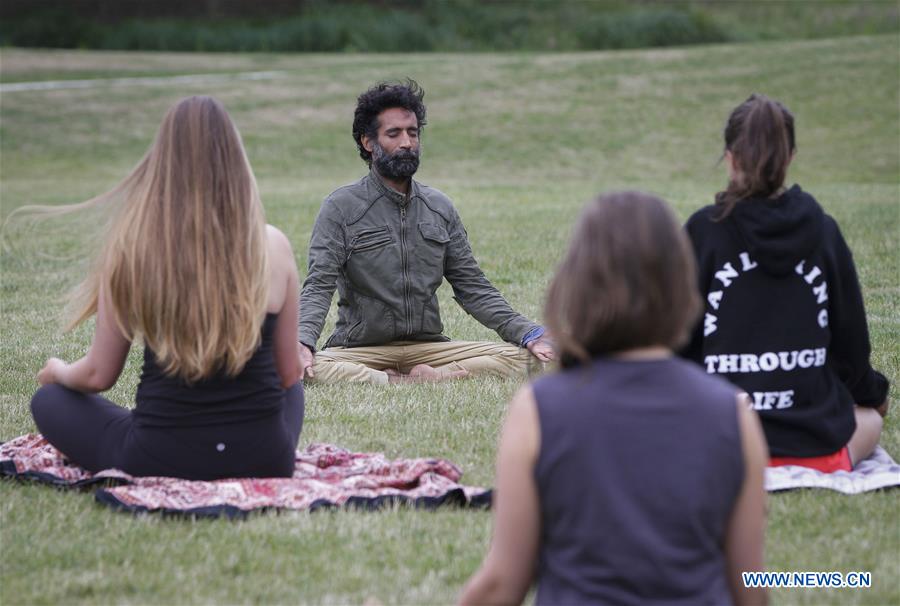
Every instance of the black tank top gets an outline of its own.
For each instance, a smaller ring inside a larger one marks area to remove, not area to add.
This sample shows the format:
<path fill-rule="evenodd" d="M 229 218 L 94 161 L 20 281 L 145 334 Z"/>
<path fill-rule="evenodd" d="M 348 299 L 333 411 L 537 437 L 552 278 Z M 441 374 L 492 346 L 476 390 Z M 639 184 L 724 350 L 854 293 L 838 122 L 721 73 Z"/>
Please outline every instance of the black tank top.
<path fill-rule="evenodd" d="M 273 336 L 277 314 L 266 314 L 262 329 L 262 343 L 237 376 L 229 377 L 222 372 L 205 380 L 188 385 L 182 378 L 166 376 L 159 367 L 154 352 L 145 346 L 143 368 L 136 395 L 135 424 L 144 427 L 184 427 L 241 423 L 261 419 L 281 411 L 284 393 L 273 358 Z"/>
<path fill-rule="evenodd" d="M 730 604 L 723 548 L 726 526 L 743 480 L 743 459 L 736 412 L 736 388 L 718 378 L 707 376 L 698 366 L 676 358 L 643 361 L 604 359 L 538 379 L 533 386 L 540 422 L 540 452 L 535 469 L 541 509 L 541 531 L 536 604 L 639 604 L 662 601 L 671 604 Z"/>

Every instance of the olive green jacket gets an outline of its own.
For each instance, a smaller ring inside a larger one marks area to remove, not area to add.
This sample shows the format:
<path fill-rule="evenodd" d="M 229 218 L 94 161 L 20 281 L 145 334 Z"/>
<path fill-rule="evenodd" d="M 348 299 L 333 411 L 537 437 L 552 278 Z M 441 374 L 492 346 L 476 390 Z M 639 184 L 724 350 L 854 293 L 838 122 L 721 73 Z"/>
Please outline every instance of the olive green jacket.
<path fill-rule="evenodd" d="M 515 312 L 482 272 L 473 255 L 461 220 L 448 197 L 437 190 L 412 180 L 408 198 L 390 188 L 373 171 L 357 182 L 338 189 L 324 200 L 314 225 L 310 241 L 307 276 L 302 287 L 299 325 L 300 341 L 315 351 L 336 286 L 339 294 L 337 324 L 325 347 L 379 345 L 399 340 L 430 341 L 450 340 L 443 334 L 436 292 L 445 277 L 453 288 L 455 300 L 482 324 L 497 331 L 504 340 L 520 346 L 523 337 L 537 325 Z"/>

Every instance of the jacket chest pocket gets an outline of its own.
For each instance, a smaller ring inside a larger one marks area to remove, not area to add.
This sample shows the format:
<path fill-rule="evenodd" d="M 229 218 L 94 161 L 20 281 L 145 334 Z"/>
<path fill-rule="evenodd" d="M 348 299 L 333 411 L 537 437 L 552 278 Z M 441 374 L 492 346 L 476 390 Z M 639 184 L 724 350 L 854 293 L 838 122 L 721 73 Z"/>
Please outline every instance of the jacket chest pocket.
<path fill-rule="evenodd" d="M 350 249 L 348 255 L 348 261 L 354 254 L 366 253 L 380 249 L 394 242 L 393 236 L 388 225 L 378 227 L 370 228 L 365 228 L 357 232 L 351 237 L 350 244 Z"/>
<path fill-rule="evenodd" d="M 449 234 L 443 226 L 431 223 L 419 223 L 418 228 L 422 238 L 423 246 L 421 247 L 420 256 L 428 265 L 437 266 L 443 269 L 444 260 L 446 248 L 450 240 Z"/>

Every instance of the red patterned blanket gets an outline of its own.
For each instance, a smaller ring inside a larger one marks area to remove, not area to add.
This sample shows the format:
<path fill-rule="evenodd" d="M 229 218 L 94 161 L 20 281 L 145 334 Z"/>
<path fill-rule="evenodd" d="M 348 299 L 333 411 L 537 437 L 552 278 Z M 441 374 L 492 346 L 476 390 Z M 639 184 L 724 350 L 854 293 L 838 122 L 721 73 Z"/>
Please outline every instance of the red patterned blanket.
<path fill-rule="evenodd" d="M 104 484 L 94 493 L 97 500 L 116 509 L 134 512 L 176 513 L 200 516 L 242 516 L 251 511 L 269 509 L 312 510 L 345 506 L 376 509 L 388 503 L 408 503 L 418 507 L 432 508 L 446 504 L 473 507 L 490 507 L 490 489 L 460 485 L 461 469 L 446 459 L 387 459 L 382 453 L 355 453 L 330 444 L 312 444 L 297 453 L 293 478 L 228 479 L 213 481 L 193 481 L 162 477 L 133 477 L 118 470 L 105 470 L 94 474 L 71 464 L 39 434 L 27 434 L 0 445 L 0 474 L 70 487 Z"/>

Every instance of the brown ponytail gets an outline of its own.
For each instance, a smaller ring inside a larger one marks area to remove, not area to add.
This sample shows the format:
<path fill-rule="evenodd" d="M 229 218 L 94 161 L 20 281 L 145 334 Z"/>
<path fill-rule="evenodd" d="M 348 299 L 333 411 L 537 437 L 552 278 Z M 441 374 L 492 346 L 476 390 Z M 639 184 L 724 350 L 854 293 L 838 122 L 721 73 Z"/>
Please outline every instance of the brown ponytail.
<path fill-rule="evenodd" d="M 721 220 L 728 216 L 739 201 L 753 197 L 770 197 L 783 186 L 788 166 L 795 148 L 794 117 L 784 105 L 763 95 L 754 94 L 731 112 L 724 131 L 725 151 L 731 152 L 736 170 L 725 191 L 716 194 L 716 205 L 720 207 L 717 219 Z"/>

